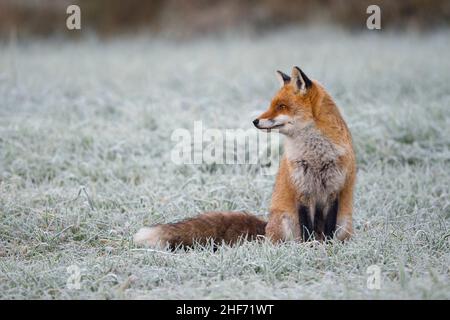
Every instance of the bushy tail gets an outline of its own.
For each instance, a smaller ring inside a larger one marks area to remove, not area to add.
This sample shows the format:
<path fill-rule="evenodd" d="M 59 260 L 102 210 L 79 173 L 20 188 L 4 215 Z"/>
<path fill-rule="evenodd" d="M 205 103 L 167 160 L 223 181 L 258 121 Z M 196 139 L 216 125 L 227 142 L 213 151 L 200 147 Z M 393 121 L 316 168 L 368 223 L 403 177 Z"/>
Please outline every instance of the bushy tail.
<path fill-rule="evenodd" d="M 253 215 L 241 212 L 206 212 L 195 217 L 174 223 L 156 225 L 146 228 L 142 228 L 134 235 L 134 243 L 152 247 L 164 247 L 168 246 L 174 248 L 181 246 L 191 246 L 195 243 L 206 244 L 210 242 L 219 243 L 233 244 L 243 237 L 252 240 L 261 235 L 265 235 L 265 227 L 267 223 L 263 220 Z"/>

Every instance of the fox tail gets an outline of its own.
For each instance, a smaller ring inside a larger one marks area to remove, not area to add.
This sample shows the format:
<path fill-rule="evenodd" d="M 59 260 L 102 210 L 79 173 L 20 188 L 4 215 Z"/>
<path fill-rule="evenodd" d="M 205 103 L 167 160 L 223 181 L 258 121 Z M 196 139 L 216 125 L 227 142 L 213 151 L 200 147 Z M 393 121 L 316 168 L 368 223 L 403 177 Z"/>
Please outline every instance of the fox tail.
<path fill-rule="evenodd" d="M 264 236 L 267 222 L 254 215 L 242 212 L 206 212 L 195 217 L 187 219 L 174 223 L 164 224 L 160 224 L 140 229 L 134 236 L 134 242 L 140 245 L 163 248 L 165 247 L 176 248 L 182 246 L 192 246 L 195 242 L 204 245 L 211 242 L 218 244 L 222 243 L 230 244 L 234 244 L 244 237 L 248 240 L 253 240 L 260 236 Z"/>

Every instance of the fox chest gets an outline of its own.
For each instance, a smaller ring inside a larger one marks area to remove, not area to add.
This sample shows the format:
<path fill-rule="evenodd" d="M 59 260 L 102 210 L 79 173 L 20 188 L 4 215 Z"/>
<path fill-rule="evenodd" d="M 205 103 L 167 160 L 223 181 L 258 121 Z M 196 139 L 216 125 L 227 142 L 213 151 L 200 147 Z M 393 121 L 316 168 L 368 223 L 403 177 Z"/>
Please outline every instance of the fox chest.
<path fill-rule="evenodd" d="M 287 145 L 287 154 L 290 170 L 290 177 L 295 187 L 301 195 L 319 202 L 326 203 L 330 197 L 338 192 L 342 187 L 345 181 L 345 171 L 342 167 L 339 160 L 344 152 L 338 147 L 322 136 L 314 132 L 292 145 Z"/>

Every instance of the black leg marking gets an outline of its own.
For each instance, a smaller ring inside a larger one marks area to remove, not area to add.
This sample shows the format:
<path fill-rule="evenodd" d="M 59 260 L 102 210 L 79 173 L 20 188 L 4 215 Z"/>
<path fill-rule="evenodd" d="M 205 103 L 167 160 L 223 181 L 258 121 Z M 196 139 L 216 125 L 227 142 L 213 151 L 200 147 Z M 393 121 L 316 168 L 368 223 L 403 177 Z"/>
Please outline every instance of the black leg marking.
<path fill-rule="evenodd" d="M 301 231 L 302 237 L 303 237 L 303 241 L 308 241 L 313 235 L 313 229 L 309 213 L 309 208 L 303 205 L 300 205 L 298 212 Z"/>
<path fill-rule="evenodd" d="M 333 238 L 334 233 L 336 228 L 336 224 L 338 209 L 338 199 L 336 198 L 330 205 L 329 209 L 328 210 L 326 218 L 324 231 L 325 237 L 329 239 Z"/>
<path fill-rule="evenodd" d="M 317 240 L 321 240 L 323 239 L 324 229 L 324 223 L 325 225 L 323 208 L 324 209 L 322 205 L 316 205 L 315 209 L 314 220 L 314 229 L 315 235 Z"/>

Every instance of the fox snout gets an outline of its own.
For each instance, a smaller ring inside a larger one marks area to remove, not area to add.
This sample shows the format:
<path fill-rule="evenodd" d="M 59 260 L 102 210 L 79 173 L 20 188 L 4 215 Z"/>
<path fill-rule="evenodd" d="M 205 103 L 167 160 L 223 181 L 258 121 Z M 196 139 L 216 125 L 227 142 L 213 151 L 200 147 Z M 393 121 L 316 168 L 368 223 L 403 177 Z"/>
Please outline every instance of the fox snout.
<path fill-rule="evenodd" d="M 284 115 L 280 115 L 273 118 L 258 118 L 254 120 L 253 119 L 253 123 L 257 129 L 277 129 L 282 127 L 286 124 L 289 123 L 289 117 Z"/>

